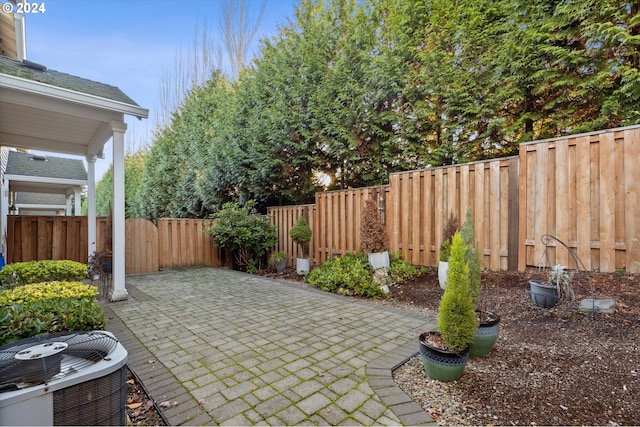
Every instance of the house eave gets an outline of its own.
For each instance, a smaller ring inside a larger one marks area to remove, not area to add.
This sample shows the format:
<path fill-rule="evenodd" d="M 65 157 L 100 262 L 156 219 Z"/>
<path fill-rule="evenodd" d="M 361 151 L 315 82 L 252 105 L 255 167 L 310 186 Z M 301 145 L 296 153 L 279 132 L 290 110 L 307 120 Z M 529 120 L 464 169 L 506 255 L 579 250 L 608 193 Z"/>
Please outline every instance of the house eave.
<path fill-rule="evenodd" d="M 4 175 L 4 181 L 18 182 L 33 183 L 54 184 L 62 186 L 71 187 L 82 187 L 87 185 L 88 181 L 86 180 L 65 179 L 59 178 L 19 175 L 8 174 Z"/>
<path fill-rule="evenodd" d="M 129 104 L 84 93 L 54 86 L 10 75 L 0 73 L 0 87 L 46 96 L 68 102 L 71 102 L 103 109 L 114 111 L 136 117 L 139 119 L 148 118 L 149 110 L 136 105 Z"/>

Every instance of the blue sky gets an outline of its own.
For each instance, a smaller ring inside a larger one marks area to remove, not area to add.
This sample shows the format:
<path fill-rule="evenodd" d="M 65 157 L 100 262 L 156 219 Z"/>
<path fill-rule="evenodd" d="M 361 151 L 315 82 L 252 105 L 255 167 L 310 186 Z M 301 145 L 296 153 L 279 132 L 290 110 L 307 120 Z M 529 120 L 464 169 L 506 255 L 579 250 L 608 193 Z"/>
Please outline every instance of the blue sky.
<path fill-rule="evenodd" d="M 163 76 L 168 71 L 173 71 L 177 52 L 187 52 L 193 46 L 194 34 L 205 25 L 216 35 L 218 30 L 222 5 L 220 0 L 44 0 L 46 11 L 41 14 L 30 14 L 26 16 L 27 58 L 55 70 L 116 86 L 141 106 L 150 110 L 149 119 L 141 121 L 128 117 L 128 146 L 134 148 L 148 141 L 154 127 L 155 111 L 160 104 L 160 88 Z M 266 0 L 266 7 L 256 38 L 255 48 L 250 49 L 249 56 L 259 53 L 257 40 L 276 36 L 279 26 L 287 25 L 288 19 L 294 19 L 296 0 Z M 105 149 L 105 159 L 97 161 L 96 172 L 98 178 L 107 170 L 111 161 L 111 142 Z M 255 14 L 264 0 L 249 0 L 249 4 Z"/>

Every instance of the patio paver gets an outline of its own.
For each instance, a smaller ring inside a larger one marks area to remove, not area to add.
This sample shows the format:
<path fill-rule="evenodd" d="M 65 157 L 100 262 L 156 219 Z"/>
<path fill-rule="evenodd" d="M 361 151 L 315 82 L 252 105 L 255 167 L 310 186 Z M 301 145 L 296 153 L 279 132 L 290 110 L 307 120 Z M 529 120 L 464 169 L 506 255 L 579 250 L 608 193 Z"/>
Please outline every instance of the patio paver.
<path fill-rule="evenodd" d="M 140 378 L 155 402 L 178 402 L 175 406 L 162 410 L 170 425 L 310 425 L 416 425 L 433 423 L 427 414 L 393 382 L 390 371 L 417 352 L 417 338 L 420 332 L 435 326 L 435 320 L 388 307 L 324 292 L 290 283 L 224 269 L 195 268 L 126 277 L 129 300 L 106 304 L 107 328 L 117 336 L 129 352 L 129 366 Z"/>

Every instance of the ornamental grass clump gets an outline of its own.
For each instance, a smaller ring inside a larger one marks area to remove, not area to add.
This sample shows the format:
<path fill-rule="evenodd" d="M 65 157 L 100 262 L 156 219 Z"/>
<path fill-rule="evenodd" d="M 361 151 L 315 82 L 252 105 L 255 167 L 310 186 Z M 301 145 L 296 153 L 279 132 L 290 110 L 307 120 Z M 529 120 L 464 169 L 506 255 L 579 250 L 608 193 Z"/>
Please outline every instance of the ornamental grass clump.
<path fill-rule="evenodd" d="M 469 248 L 465 245 L 460 232 L 456 232 L 452 238 L 451 253 L 449 260 L 449 267 L 447 279 L 447 286 L 441 299 L 439 307 L 439 315 L 437 324 L 443 341 L 449 351 L 465 351 L 474 340 L 478 326 L 475 309 L 469 287 L 469 267 L 467 263 L 467 252 Z"/>

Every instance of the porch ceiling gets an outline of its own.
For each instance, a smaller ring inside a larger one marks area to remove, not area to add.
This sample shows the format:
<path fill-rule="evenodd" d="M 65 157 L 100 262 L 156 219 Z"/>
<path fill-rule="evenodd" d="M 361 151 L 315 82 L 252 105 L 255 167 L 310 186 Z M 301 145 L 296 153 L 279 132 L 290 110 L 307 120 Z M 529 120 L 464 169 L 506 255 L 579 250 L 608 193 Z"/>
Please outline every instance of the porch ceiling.
<path fill-rule="evenodd" d="M 103 148 L 111 137 L 111 127 L 107 125 L 112 121 L 123 122 L 123 114 L 73 103 L 68 101 L 52 99 L 45 96 L 25 93 L 20 93 L 16 90 L 0 87 L 0 137 L 1 145 L 20 148 L 91 157 L 103 157 Z"/>

